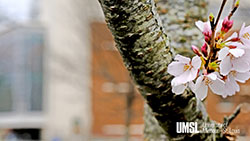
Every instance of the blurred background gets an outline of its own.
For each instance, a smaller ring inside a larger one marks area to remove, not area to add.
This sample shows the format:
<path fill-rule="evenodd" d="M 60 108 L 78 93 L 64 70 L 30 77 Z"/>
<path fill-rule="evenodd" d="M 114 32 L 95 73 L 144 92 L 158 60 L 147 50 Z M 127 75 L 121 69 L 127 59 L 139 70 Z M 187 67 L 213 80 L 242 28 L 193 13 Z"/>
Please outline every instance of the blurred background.
<path fill-rule="evenodd" d="M 80 141 L 91 140 L 95 141 L 112 140 L 142 140 L 143 126 L 143 100 L 132 83 L 127 72 L 124 67 L 120 56 L 117 51 L 112 37 L 106 26 L 102 12 L 97 0 L 0 0 L 0 140 L 35 140 L 58 141 Z M 249 126 L 250 120 L 250 95 L 250 82 L 241 86 L 241 92 L 234 97 L 225 99 L 220 98 L 215 95 L 209 95 L 207 102 L 208 111 L 211 116 L 211 118 L 221 122 L 224 115 L 230 114 L 239 103 L 244 103 L 243 112 L 233 123 L 231 127 L 240 128 L 240 136 L 246 139 L 250 134 L 250 130 Z M 239 11 L 233 17 L 236 23 L 234 29 L 238 30 L 243 21 L 250 24 L 250 2 L 247 0 L 242 0 Z M 220 1 L 211 0 L 209 8 L 216 16 Z M 226 10 L 230 9 L 231 5 L 228 4 Z"/>

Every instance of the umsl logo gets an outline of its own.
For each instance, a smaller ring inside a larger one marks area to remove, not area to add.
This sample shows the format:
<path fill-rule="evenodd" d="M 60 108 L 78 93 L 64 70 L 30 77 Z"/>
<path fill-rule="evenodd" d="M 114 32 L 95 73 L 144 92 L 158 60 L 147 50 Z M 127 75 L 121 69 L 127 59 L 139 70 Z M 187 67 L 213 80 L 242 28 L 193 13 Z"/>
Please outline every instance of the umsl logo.
<path fill-rule="evenodd" d="M 179 133 L 199 133 L 198 129 L 198 125 L 197 122 L 176 122 L 176 132 Z"/>

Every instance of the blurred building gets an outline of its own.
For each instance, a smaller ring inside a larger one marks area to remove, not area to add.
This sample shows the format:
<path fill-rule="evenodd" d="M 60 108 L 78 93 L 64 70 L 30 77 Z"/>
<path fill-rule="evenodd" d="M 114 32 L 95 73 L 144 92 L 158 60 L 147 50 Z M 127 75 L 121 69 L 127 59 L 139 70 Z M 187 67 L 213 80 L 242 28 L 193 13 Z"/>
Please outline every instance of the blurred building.
<path fill-rule="evenodd" d="M 100 7 L 96 1 L 80 0 L 73 1 L 69 0 L 42 0 L 38 1 L 32 0 L 21 0 L 18 4 L 15 0 L 0 2 L 0 9 L 4 10 L 2 18 L 0 17 L 1 26 L 0 41 L 0 52 L 1 54 L 0 69 L 0 136 L 4 139 L 47 140 L 55 141 L 68 140 L 80 141 L 85 140 L 100 140 L 113 138 L 120 139 L 128 132 L 135 137 L 141 137 L 143 129 L 142 120 L 143 106 L 142 99 L 135 90 L 122 63 L 121 58 L 115 49 L 113 39 L 104 22 Z M 125 125 L 131 122 L 132 123 L 129 129 Z"/>

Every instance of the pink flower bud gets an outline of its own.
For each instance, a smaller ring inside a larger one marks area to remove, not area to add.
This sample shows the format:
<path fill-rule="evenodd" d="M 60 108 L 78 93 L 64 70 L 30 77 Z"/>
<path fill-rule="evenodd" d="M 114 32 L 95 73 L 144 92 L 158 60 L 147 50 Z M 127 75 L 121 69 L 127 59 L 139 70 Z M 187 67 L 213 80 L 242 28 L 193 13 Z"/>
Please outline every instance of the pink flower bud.
<path fill-rule="evenodd" d="M 211 38 L 209 36 L 205 36 L 205 40 L 208 44 L 210 42 Z"/>
<path fill-rule="evenodd" d="M 201 48 L 201 52 L 205 55 L 203 56 L 207 56 L 207 44 L 205 42 Z"/>
<path fill-rule="evenodd" d="M 210 42 L 211 37 L 212 33 L 211 29 L 208 24 L 205 24 L 204 27 L 203 34 L 205 38 L 206 43 L 207 42 Z"/>
<path fill-rule="evenodd" d="M 227 32 L 232 28 L 233 24 L 233 20 L 229 20 L 227 16 L 223 21 L 221 31 L 226 32 Z"/>
<path fill-rule="evenodd" d="M 197 47 L 193 45 L 191 46 L 193 47 L 191 47 L 193 51 L 196 55 L 201 56 L 200 52 L 198 48 L 199 47 Z"/>

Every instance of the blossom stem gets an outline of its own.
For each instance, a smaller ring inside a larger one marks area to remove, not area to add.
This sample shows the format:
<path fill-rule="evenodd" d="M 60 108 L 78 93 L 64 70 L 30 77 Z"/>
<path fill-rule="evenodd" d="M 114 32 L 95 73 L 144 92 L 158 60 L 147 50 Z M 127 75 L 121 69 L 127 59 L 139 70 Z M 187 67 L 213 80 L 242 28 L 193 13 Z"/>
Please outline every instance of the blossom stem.
<path fill-rule="evenodd" d="M 216 22 L 214 26 L 214 31 L 216 28 L 220 18 L 225 5 L 227 1 L 228 0 L 223 0 L 221 5 L 220 10 L 216 19 Z"/>
<path fill-rule="evenodd" d="M 216 28 L 218 24 L 220 18 L 225 5 L 227 1 L 228 0 L 223 0 L 218 14 L 216 20 L 215 24 L 211 27 L 212 31 L 212 35 L 211 40 L 212 38 L 211 44 L 210 44 L 212 48 L 214 45 L 215 40 L 214 37 L 215 39 L 215 34 Z"/>
<path fill-rule="evenodd" d="M 233 6 L 231 11 L 228 17 L 229 21 L 230 19 L 238 8 L 240 6 L 236 4 L 236 0 L 234 0 Z"/>
<path fill-rule="evenodd" d="M 213 55 L 213 52 L 214 48 L 213 50 L 215 43 L 215 34 L 216 28 L 218 24 L 220 18 L 225 5 L 227 1 L 228 0 L 223 0 L 218 14 L 216 20 L 215 24 L 211 24 L 211 28 L 212 32 L 210 45 L 209 49 L 208 58 L 210 64 L 211 59 Z"/>

